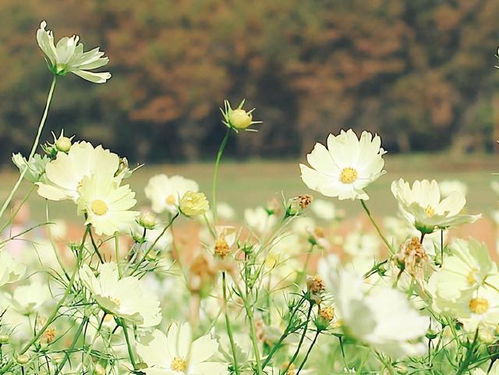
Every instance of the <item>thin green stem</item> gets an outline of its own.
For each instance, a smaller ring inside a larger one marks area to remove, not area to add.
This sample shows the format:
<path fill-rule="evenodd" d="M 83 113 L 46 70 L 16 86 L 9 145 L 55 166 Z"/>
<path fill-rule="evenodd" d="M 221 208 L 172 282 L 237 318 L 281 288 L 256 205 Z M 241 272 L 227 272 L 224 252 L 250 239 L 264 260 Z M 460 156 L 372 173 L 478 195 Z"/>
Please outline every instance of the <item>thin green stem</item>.
<path fill-rule="evenodd" d="M 301 364 L 300 365 L 296 374 L 299 375 L 304 366 L 307 361 L 310 354 L 319 336 L 320 332 L 320 330 L 317 330 L 311 343 Z"/>
<path fill-rule="evenodd" d="M 445 230 L 441 229 L 440 236 L 440 257 L 441 255 L 440 263 L 439 267 L 441 268 L 443 266 L 444 256 L 444 231 Z"/>
<path fill-rule="evenodd" d="M 224 302 L 223 307 L 224 313 L 227 332 L 231 348 L 233 359 L 233 364 L 235 373 L 239 375 L 239 368 L 235 343 L 233 336 L 232 328 L 230 322 L 227 306 L 228 303 L 227 296 L 226 275 L 225 272 L 222 272 L 222 280 L 223 298 Z"/>
<path fill-rule="evenodd" d="M 367 206 L 364 199 L 363 201 L 362 198 L 360 201 L 362 206 L 376 230 L 378 234 L 388 248 L 390 255 L 394 255 L 394 251 L 392 247 L 386 238 L 383 234 L 380 228 L 372 216 L 370 211 Z"/>
<path fill-rule="evenodd" d="M 23 354 L 41 337 L 48 327 L 55 319 L 60 309 L 63 305 L 70 294 L 77 275 L 80 264 L 82 257 L 82 250 L 87 236 L 89 232 L 88 227 L 87 228 L 82 239 L 77 256 L 77 263 L 74 269 L 70 280 L 63 296 L 59 301 L 51 315 L 47 319 L 46 323 L 42 327 L 29 343 L 24 346 L 19 353 L 19 356 Z"/>
<path fill-rule="evenodd" d="M 37 134 L 30 153 L 27 159 L 28 164 L 34 155 L 38 146 L 40 139 L 48 114 L 49 109 L 53 96 L 56 84 L 56 75 L 54 75 L 52 80 L 43 114 L 39 124 Z M 0 218 L 2 217 L 13 198 L 19 187 L 28 169 L 27 165 L 21 172 L 19 177 L 9 195 L 3 204 L 0 210 Z"/>
<path fill-rule="evenodd" d="M 85 316 L 78 328 L 78 329 L 74 336 L 73 340 L 69 349 L 65 351 L 65 353 L 64 357 L 57 368 L 55 372 L 55 375 L 59 374 L 62 370 L 69 357 L 70 353 L 73 351 L 80 336 L 84 328 L 88 324 L 89 318 Z"/>
<path fill-rule="evenodd" d="M 142 257 L 136 264 L 133 270 L 132 269 L 132 274 L 137 271 L 140 265 L 147 257 L 150 252 L 155 247 L 157 243 L 160 239 L 166 232 L 171 226 L 180 213 L 178 211 L 171 219 L 169 222 L 162 231 L 156 238 L 146 251 Z"/>
<path fill-rule="evenodd" d="M 270 352 L 267 356 L 262 365 L 264 369 L 268 364 L 277 350 L 279 349 L 283 341 L 286 339 L 290 332 L 290 328 L 293 323 L 294 319 L 294 318 L 305 298 L 303 297 L 302 297 L 291 314 L 288 324 L 283 333 L 277 342 L 272 348 Z"/>
<path fill-rule="evenodd" d="M 137 370 L 135 359 L 131 345 L 130 341 L 126 324 L 124 320 L 121 321 L 121 326 L 122 326 L 127 346 L 128 354 L 134 370 Z"/>
<path fill-rule="evenodd" d="M 91 240 L 91 242 L 95 252 L 98 257 L 101 264 L 105 263 L 104 262 L 104 260 L 102 256 L 99 251 L 98 247 L 94 239 L 91 228 L 91 224 L 88 224 L 87 226 L 89 235 Z"/>
<path fill-rule="evenodd" d="M 312 310 L 313 306 L 313 302 L 312 304 L 311 302 L 308 310 L 307 315 L 302 334 L 299 341 L 297 348 L 294 353 L 286 368 L 283 372 L 283 374 L 286 374 L 292 364 L 293 364 L 297 357 L 300 351 L 302 345 L 305 338 L 310 320 Z"/>
<path fill-rule="evenodd" d="M 228 128 L 224 137 L 221 143 L 217 153 L 214 169 L 212 183 L 212 196 L 213 224 L 216 225 L 217 219 L 217 207 L 216 194 L 218 175 L 219 167 L 221 159 L 229 138 L 231 130 L 232 129 Z"/>

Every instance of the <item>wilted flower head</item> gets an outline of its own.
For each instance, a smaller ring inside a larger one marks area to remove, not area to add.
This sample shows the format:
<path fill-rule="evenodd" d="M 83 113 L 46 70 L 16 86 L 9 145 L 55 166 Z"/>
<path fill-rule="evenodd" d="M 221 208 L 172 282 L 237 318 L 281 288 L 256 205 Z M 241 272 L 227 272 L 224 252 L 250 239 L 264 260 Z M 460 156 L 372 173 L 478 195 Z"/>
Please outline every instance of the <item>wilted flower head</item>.
<path fill-rule="evenodd" d="M 373 137 L 371 133 L 364 131 L 359 139 L 351 129 L 346 132 L 342 130 L 338 137 L 330 134 L 327 140 L 327 148 L 318 142 L 311 153 L 306 156 L 311 167 L 301 164 L 300 165 L 303 182 L 311 189 L 317 191 L 326 196 L 342 199 L 369 199 L 364 189 L 372 182 L 384 173 L 383 169 L 384 163 L 382 156 L 386 153 L 381 147 L 381 140 L 379 136 Z"/>
<path fill-rule="evenodd" d="M 425 180 L 413 182 L 412 187 L 402 179 L 392 182 L 391 189 L 393 194 L 399 203 L 399 207 L 401 212 L 408 222 L 415 226 L 417 230 L 423 233 L 431 233 L 436 229 L 444 229 L 452 226 L 475 222 L 481 215 L 467 215 L 461 213 L 465 205 L 466 201 L 464 195 L 459 191 L 452 191 L 446 198 L 441 200 L 441 194 L 439 186 L 435 180 L 431 181 Z"/>
<path fill-rule="evenodd" d="M 63 76 L 68 73 L 72 73 L 77 75 L 84 79 L 94 83 L 105 83 L 112 75 L 108 72 L 102 72 L 98 73 L 89 71 L 103 66 L 107 64 L 109 60 L 98 48 L 85 52 L 83 50 L 84 46 L 79 42 L 79 37 L 74 35 L 71 37 L 65 37 L 59 40 L 55 46 L 54 41 L 54 37 L 52 32 L 45 29 L 47 25 L 45 21 L 42 21 L 36 35 L 37 41 L 39 46 L 45 55 L 50 70 L 56 75 Z"/>
<path fill-rule="evenodd" d="M 223 117 L 223 124 L 237 132 L 240 130 L 255 131 L 247 128 L 252 125 L 261 123 L 261 121 L 253 121 L 252 115 L 253 109 L 247 111 L 242 108 L 244 105 L 245 100 L 242 101 L 236 109 L 232 109 L 229 101 L 225 100 L 224 103 L 224 109 L 221 110 Z"/>
<path fill-rule="evenodd" d="M 404 243 L 400 251 L 395 255 L 395 259 L 401 271 L 407 271 L 410 275 L 419 279 L 422 279 L 422 275 L 424 267 L 428 261 L 428 257 L 420 241 L 417 237 L 413 237 Z"/>

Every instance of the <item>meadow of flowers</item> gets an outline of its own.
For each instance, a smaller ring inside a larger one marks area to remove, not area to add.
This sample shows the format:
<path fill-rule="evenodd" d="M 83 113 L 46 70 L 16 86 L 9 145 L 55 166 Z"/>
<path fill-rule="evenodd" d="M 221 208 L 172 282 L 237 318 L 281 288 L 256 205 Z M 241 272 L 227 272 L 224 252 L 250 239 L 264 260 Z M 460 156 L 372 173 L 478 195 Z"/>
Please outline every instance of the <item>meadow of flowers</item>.
<path fill-rule="evenodd" d="M 499 374 L 499 272 L 487 246 L 478 239 L 449 237 L 452 228 L 479 220 L 481 215 L 466 212 L 466 187 L 457 181 L 393 181 L 391 189 L 399 210 L 382 222 L 369 209 L 369 186 L 385 173 L 381 138 L 366 131 L 359 134 L 349 130 L 328 137 L 325 144 L 318 143 L 297 170 L 307 188 L 314 191 L 315 198 L 307 194 L 272 201 L 244 212 L 244 224 L 234 220 L 234 209 L 217 196 L 217 185 L 231 183 L 217 178 L 226 144 L 241 131 L 257 131 L 262 124 L 240 103 L 236 108 L 227 101 L 222 105 L 221 125 L 227 129 L 215 159 L 211 192 L 201 193 L 195 180 L 160 173 L 149 180 L 144 191 L 151 205 L 136 209 L 135 193 L 126 180 L 134 173 L 126 158 L 61 131 L 51 142 L 40 144 L 56 86 L 70 72 L 92 83 L 104 84 L 111 76 L 109 72 L 94 72 L 109 62 L 98 48 L 86 52 L 77 35 L 56 41 L 44 21 L 35 35 L 53 77 L 46 104 L 29 156 L 13 155 L 13 162 L 19 169 L 19 177 L 0 209 L 3 236 L 0 251 L 0 374 L 103 374 L 189 375 L 408 374 Z M 334 199 L 349 200 L 362 207 L 373 231 L 353 229 L 343 236 L 337 232 L 345 215 L 334 206 Z M 46 201 L 46 221 L 22 229 L 12 229 L 31 193 Z M 79 240 L 68 237 L 60 220 L 51 216 L 51 207 L 64 199 L 74 203 L 74 215 L 80 217 Z M 21 183 L 31 185 L 26 196 L 16 201 Z M 176 240 L 186 230 L 189 242 Z M 33 235 L 35 240 L 19 241 Z"/>

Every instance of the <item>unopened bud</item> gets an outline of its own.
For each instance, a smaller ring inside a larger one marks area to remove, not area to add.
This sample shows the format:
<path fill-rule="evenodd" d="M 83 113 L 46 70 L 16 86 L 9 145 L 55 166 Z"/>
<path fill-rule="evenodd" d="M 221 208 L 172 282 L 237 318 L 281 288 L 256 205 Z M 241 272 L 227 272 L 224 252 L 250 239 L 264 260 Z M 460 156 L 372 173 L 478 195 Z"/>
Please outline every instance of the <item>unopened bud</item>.
<path fill-rule="evenodd" d="M 152 213 L 148 212 L 143 212 L 139 217 L 137 223 L 144 228 L 151 230 L 154 229 L 157 224 L 157 218 Z"/>
<path fill-rule="evenodd" d="M 24 354 L 17 356 L 17 358 L 16 359 L 19 364 L 23 365 L 28 363 L 30 359 L 28 355 Z"/>
<path fill-rule="evenodd" d="M 216 255 L 222 258 L 224 258 L 231 252 L 230 247 L 224 237 L 223 235 L 216 240 L 214 248 L 214 251 Z"/>
<path fill-rule="evenodd" d="M 9 340 L 9 336 L 7 335 L 2 334 L 1 336 L 0 334 L 0 345 L 8 344 Z"/>
<path fill-rule="evenodd" d="M 67 153 L 70 149 L 72 145 L 71 139 L 67 137 L 61 135 L 55 142 L 55 146 L 57 149 L 59 151 Z"/>

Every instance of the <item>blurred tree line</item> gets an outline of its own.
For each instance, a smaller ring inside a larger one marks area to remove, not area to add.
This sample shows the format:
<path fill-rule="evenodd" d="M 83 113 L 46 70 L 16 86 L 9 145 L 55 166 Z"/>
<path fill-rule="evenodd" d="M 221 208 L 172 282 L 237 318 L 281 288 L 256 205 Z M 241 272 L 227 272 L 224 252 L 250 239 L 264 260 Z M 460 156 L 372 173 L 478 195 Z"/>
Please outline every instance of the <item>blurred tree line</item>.
<path fill-rule="evenodd" d="M 226 97 L 235 105 L 244 97 L 250 106 L 256 107 L 255 118 L 264 122 L 259 133 L 239 135 L 228 150 L 234 156 L 293 157 L 310 150 L 314 142 L 342 128 L 367 129 L 382 135 L 385 148 L 395 152 L 417 150 L 491 151 L 494 146 L 494 116 L 497 122 L 499 71 L 493 68 L 499 61 L 494 56 L 499 40 L 499 0 L 176 0 L 64 0 L 0 0 L 0 57 L 4 71 L 0 83 L 0 150 L 3 161 L 14 151 L 25 151 L 30 147 L 51 79 L 34 38 L 40 20 L 45 19 L 57 38 L 78 33 L 86 47 L 100 46 L 110 58 L 109 69 L 114 76 L 106 85 L 93 85 L 73 76 L 60 80 L 47 130 L 65 128 L 65 133 L 105 145 L 135 161 L 169 161 L 212 157 L 224 132 L 218 108 Z"/>

